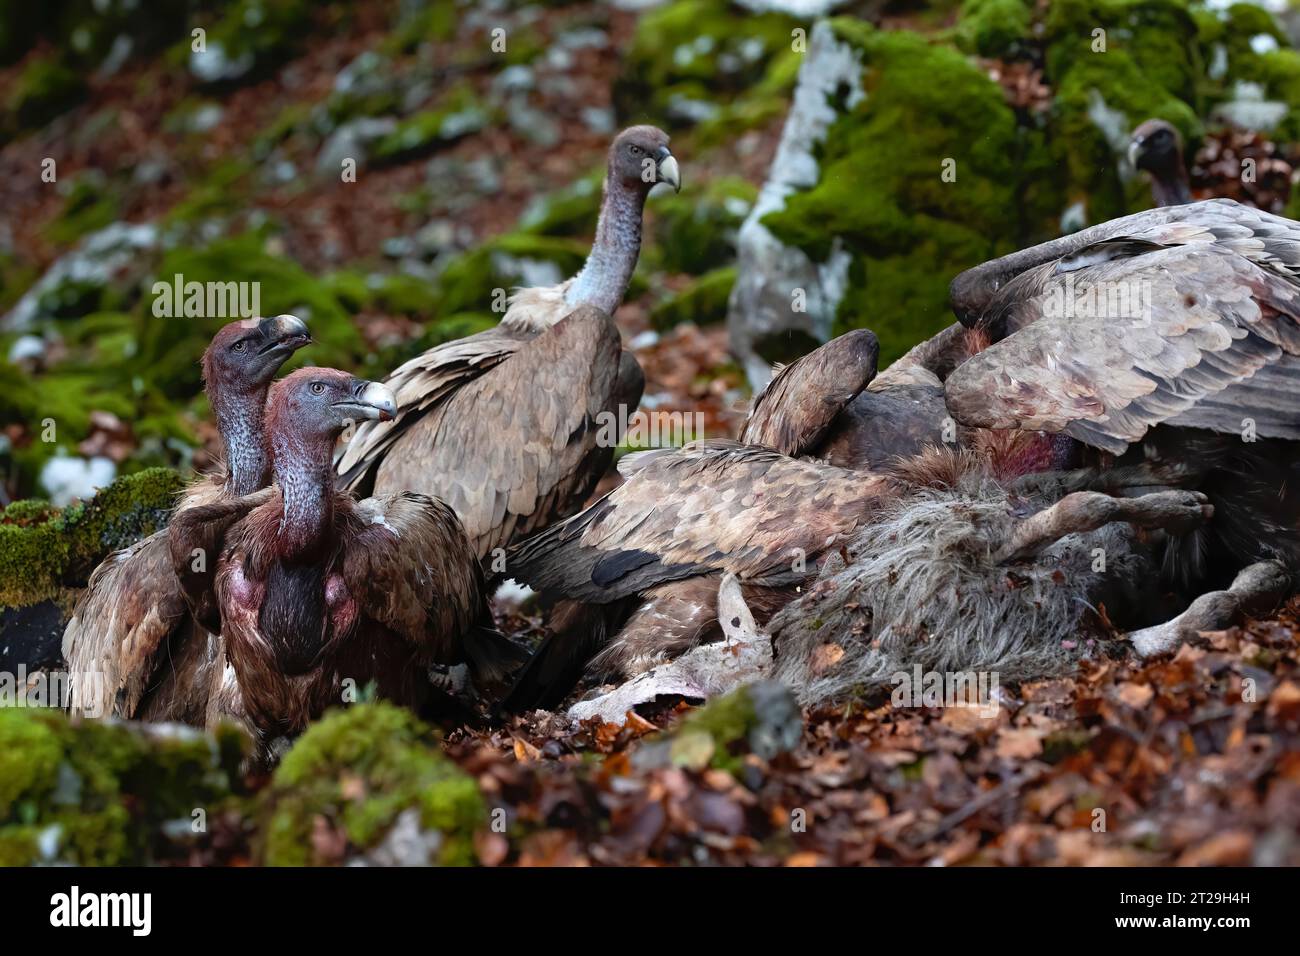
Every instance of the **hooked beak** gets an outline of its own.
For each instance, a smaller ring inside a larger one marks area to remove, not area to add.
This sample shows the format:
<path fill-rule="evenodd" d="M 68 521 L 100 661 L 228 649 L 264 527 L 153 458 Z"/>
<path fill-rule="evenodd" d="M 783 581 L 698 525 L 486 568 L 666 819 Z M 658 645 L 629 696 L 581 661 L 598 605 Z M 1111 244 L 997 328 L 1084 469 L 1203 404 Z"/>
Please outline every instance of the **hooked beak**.
<path fill-rule="evenodd" d="M 1127 156 L 1129 163 L 1134 169 L 1138 169 L 1138 162 L 1144 142 L 1140 137 L 1131 141 L 1127 152 Z"/>
<path fill-rule="evenodd" d="M 332 404 L 355 418 L 384 421 L 393 419 L 397 412 L 394 394 L 391 389 L 381 383 L 356 380 L 353 389 L 353 398 Z"/>
<path fill-rule="evenodd" d="M 680 192 L 680 170 L 676 159 L 666 147 L 660 147 L 656 157 L 658 181 L 670 184 L 676 192 Z"/>
<path fill-rule="evenodd" d="M 262 318 L 259 323 L 259 331 L 267 343 L 258 352 L 264 355 L 272 352 L 288 355 L 311 342 L 309 331 L 304 321 L 291 314 L 283 314 L 274 317 Z"/>

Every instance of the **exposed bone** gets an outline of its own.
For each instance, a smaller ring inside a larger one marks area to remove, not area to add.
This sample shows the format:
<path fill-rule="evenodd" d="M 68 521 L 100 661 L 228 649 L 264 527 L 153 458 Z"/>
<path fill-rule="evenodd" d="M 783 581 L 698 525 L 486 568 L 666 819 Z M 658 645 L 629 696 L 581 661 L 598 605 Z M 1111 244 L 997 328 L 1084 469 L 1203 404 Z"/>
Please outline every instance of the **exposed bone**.
<path fill-rule="evenodd" d="M 1097 492 L 1075 492 L 1019 523 L 1006 544 L 998 551 L 997 560 L 1004 563 L 1031 557 L 1067 535 L 1095 530 L 1111 522 L 1122 521 L 1146 528 L 1158 528 L 1177 533 L 1189 530 L 1212 517 L 1213 510 L 1204 494 L 1188 491 L 1160 491 L 1134 498 L 1117 498 Z"/>
<path fill-rule="evenodd" d="M 725 636 L 725 641 L 698 646 L 670 662 L 658 666 L 598 697 L 578 702 L 569 709 L 568 716 L 579 721 L 599 716 L 603 721 L 623 724 L 629 711 L 662 695 L 677 695 L 697 699 L 709 699 L 740 685 L 767 676 L 772 666 L 772 649 L 769 637 L 758 629 L 735 576 L 728 572 L 722 579 L 718 596 L 718 618 Z"/>
<path fill-rule="evenodd" d="M 1270 560 L 1253 564 L 1240 571 L 1228 589 L 1206 593 L 1198 598 L 1182 613 L 1168 622 L 1132 632 L 1129 637 L 1137 653 L 1144 658 L 1178 649 L 1182 643 L 1202 631 L 1222 630 L 1239 622 L 1243 615 L 1269 612 L 1288 594 L 1292 586 L 1291 576 L 1280 562 Z"/>

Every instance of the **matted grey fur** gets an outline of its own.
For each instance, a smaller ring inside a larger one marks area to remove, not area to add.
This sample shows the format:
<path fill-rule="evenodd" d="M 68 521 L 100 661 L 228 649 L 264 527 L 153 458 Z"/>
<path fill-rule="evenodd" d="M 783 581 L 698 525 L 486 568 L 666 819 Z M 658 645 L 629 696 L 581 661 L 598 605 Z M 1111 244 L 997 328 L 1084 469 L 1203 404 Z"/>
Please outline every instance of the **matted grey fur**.
<path fill-rule="evenodd" d="M 768 626 L 776 647 L 776 676 L 791 686 L 804 704 L 815 704 L 892 686 L 891 676 L 920 666 L 923 672 L 996 671 L 1005 682 L 1066 673 L 1093 646 L 1082 630 L 1085 615 L 1108 578 L 1116 580 L 1154 573 L 1129 524 L 1112 522 L 1093 532 L 1069 534 L 1023 563 L 999 564 L 996 556 L 1024 515 L 1052 503 L 1014 498 L 982 469 L 966 469 L 945 487 L 924 487 L 885 508 L 878 519 L 860 531 L 849 547 L 849 562 L 828 561 L 816 582 L 775 616 Z M 1094 548 L 1105 556 L 1104 569 Z"/>

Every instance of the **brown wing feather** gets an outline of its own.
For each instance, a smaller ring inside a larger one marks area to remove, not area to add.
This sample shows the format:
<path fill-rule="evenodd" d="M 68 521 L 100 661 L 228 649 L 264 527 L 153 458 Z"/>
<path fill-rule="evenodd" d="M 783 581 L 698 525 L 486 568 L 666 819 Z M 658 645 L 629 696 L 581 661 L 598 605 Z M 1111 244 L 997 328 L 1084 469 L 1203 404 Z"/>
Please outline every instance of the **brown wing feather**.
<path fill-rule="evenodd" d="M 110 555 L 95 569 L 69 620 L 63 636 L 63 653 L 69 674 L 70 712 L 83 715 L 133 717 L 156 677 L 172 638 L 189 617 L 181 586 L 171 565 L 170 528 L 166 528 Z M 190 483 L 180 499 L 175 514 L 219 500 L 223 492 L 224 476 L 219 474 Z"/>
<path fill-rule="evenodd" d="M 458 388 L 455 394 L 412 426 L 391 449 L 376 478 L 376 493 L 415 489 L 446 501 L 461 519 L 480 557 L 578 508 L 607 466 L 617 441 L 596 417 L 602 412 L 615 410 L 620 361 L 619 334 L 607 314 L 581 307 L 519 349 L 512 359 Z"/>
<path fill-rule="evenodd" d="M 854 330 L 838 337 L 781 369 L 757 398 L 740 434 L 741 442 L 767 447 L 789 456 L 809 455 L 848 404 L 865 388 L 875 375 L 879 350 L 876 338 L 869 330 Z"/>
<path fill-rule="evenodd" d="M 958 421 L 973 426 L 1061 431 L 1106 450 L 1120 452 L 1157 423 L 1172 420 L 1195 421 L 1200 403 L 1245 381 L 1260 370 L 1300 352 L 1300 285 L 1217 241 L 1196 242 L 1112 259 L 1097 259 L 1069 272 L 1049 263 L 1021 276 L 998 306 L 1008 328 L 1019 330 L 957 368 L 945 383 L 948 408 Z M 1126 290 L 1141 307 L 1124 316 L 1109 306 L 1099 316 L 1078 314 L 1077 302 L 1108 302 L 1112 292 Z M 1243 389 L 1237 417 L 1274 418 L 1274 401 L 1266 393 L 1253 403 Z M 1073 315 L 1064 309 L 1075 302 Z"/>
<path fill-rule="evenodd" d="M 393 391 L 399 411 L 391 422 L 364 422 L 341 447 L 335 463 L 343 487 L 362 491 L 373 478 L 375 470 L 404 435 L 427 415 L 440 407 L 464 385 L 505 361 L 537 333 L 510 325 L 500 325 L 474 335 L 433 348 L 400 366 L 385 382 Z"/>
<path fill-rule="evenodd" d="M 350 592 L 357 596 L 362 614 L 378 622 L 414 646 L 422 648 L 431 662 L 454 663 L 460 660 L 462 637 L 485 613 L 484 585 L 481 570 L 459 519 L 444 503 L 420 494 L 404 493 L 367 499 L 356 504 L 360 525 L 344 543 L 342 572 Z"/>
<path fill-rule="evenodd" d="M 799 555 L 806 557 L 805 571 L 812 573 L 814 559 L 868 519 L 875 502 L 899 488 L 893 478 L 869 475 L 782 456 L 769 450 L 721 440 L 692 443 L 679 450 L 641 453 L 633 466 L 624 470 L 629 480 L 585 511 L 519 545 L 508 558 L 507 573 L 531 586 L 598 603 L 611 602 L 657 584 L 715 570 L 729 570 L 746 580 L 775 584 L 800 578 Z"/>

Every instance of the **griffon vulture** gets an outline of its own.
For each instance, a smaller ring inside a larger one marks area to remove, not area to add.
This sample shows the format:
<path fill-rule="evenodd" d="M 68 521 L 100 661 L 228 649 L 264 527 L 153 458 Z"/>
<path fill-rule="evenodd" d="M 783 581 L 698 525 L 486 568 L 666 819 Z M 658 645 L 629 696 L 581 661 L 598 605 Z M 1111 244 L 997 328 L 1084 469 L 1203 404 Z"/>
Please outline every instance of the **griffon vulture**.
<path fill-rule="evenodd" d="M 70 677 L 70 710 L 78 714 L 206 722 L 209 677 L 222 672 L 219 642 L 193 620 L 184 603 L 180 583 L 172 567 L 167 527 L 112 555 L 95 570 L 64 631 L 63 652 Z M 268 388 L 279 368 L 292 353 L 310 341 L 306 324 L 291 315 L 231 322 L 217 333 L 202 357 L 203 379 L 225 452 L 225 470 L 192 483 L 178 504 L 177 511 L 255 491 L 271 482 L 270 454 L 264 439 L 263 418 Z M 177 657 L 186 658 L 189 666 L 175 667 Z"/>
<path fill-rule="evenodd" d="M 173 520 L 171 545 L 179 565 L 195 544 L 219 538 L 224 542 L 215 573 L 215 594 L 228 656 L 242 695 L 243 717 L 264 746 L 298 732 L 330 706 L 344 702 L 347 688 L 359 690 L 373 683 L 381 696 L 418 709 L 433 698 L 429 665 L 468 663 L 474 675 L 495 680 L 521 654 L 491 627 L 479 564 L 458 517 L 443 502 L 412 491 L 358 501 L 336 488 L 331 458 L 336 439 L 353 421 L 391 418 L 397 407 L 389 388 L 332 369 L 306 368 L 287 376 L 271 393 L 266 426 L 273 453 L 274 486 L 251 495 L 188 509 Z"/>
<path fill-rule="evenodd" d="M 584 268 L 557 287 L 518 289 L 498 327 L 433 349 L 399 367 L 386 381 L 397 397 L 398 413 L 391 422 L 364 423 L 340 453 L 336 466 L 345 486 L 361 494 L 415 490 L 444 499 L 460 516 L 480 558 L 575 511 L 589 495 L 611 459 L 617 436 L 603 435 L 596 418 L 603 413 L 631 415 L 640 399 L 645 379 L 632 353 L 621 350 L 619 335 L 611 317 L 620 304 L 639 257 L 644 200 L 656 182 L 680 185 L 677 161 L 668 150 L 668 136 L 652 126 L 635 126 L 624 131 L 612 142 L 595 240 Z"/>

